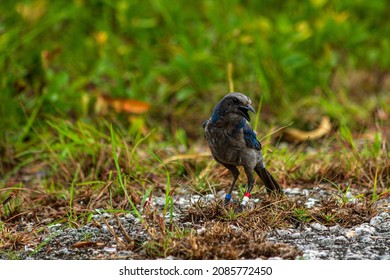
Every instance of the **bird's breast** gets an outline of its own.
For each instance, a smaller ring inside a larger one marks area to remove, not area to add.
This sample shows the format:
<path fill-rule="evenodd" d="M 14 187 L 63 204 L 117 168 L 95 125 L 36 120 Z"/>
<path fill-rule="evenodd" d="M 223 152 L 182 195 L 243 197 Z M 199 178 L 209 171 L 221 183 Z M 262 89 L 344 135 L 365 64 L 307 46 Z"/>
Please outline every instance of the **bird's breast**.
<path fill-rule="evenodd" d="M 243 159 L 243 153 L 245 153 L 242 148 L 246 146 L 241 137 L 236 137 L 232 136 L 231 131 L 223 129 L 217 127 L 207 126 L 205 130 L 205 136 L 206 140 L 214 158 L 218 161 L 227 164 L 242 165 Z"/>

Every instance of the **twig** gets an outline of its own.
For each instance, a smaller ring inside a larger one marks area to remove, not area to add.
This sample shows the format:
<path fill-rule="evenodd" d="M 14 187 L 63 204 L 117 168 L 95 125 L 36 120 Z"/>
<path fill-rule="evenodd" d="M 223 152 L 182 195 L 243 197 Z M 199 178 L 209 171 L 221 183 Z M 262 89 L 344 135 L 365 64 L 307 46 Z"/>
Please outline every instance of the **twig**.
<path fill-rule="evenodd" d="M 15 196 L 15 194 L 13 191 L 3 202 L 0 206 L 0 208 L 4 207 L 7 203 L 9 203 L 11 199 Z"/>

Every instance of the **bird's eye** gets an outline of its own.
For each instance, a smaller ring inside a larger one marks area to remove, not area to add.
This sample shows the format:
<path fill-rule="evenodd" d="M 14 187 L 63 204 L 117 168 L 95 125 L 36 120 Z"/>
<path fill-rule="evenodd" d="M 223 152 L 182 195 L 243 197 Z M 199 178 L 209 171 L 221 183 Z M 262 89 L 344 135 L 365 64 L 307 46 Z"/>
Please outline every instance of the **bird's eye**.
<path fill-rule="evenodd" d="M 238 98 L 233 98 L 233 102 L 236 103 L 240 102 L 239 101 Z"/>

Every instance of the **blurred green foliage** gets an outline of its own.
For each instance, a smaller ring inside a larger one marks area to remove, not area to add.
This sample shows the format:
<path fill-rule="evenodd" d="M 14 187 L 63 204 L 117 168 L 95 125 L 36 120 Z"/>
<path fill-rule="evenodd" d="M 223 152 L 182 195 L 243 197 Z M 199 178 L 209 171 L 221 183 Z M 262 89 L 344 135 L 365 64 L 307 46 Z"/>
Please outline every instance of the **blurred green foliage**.
<path fill-rule="evenodd" d="M 128 97 L 150 102 L 157 113 L 153 114 L 153 122 L 163 124 L 168 115 L 188 115 L 190 120 L 206 118 L 215 102 L 228 91 L 227 65 L 232 62 L 235 90 L 246 93 L 258 103 L 261 95 L 263 100 L 284 123 L 303 116 L 314 107 L 314 114 L 327 114 L 339 122 L 353 124 L 359 116 L 364 119 L 377 102 L 369 103 L 371 95 L 383 92 L 380 81 L 390 68 L 390 6 L 388 0 L 357 1 L 315 0 L 300 1 L 268 0 L 191 1 L 89 0 L 58 1 L 40 0 L 2 0 L 0 7 L 0 67 L 1 71 L 0 128 L 2 140 L 8 143 L 28 137 L 32 127 L 37 126 L 51 116 L 70 118 L 87 118 L 93 115 L 93 102 L 96 97 L 96 91 L 116 97 Z M 363 100 L 355 106 L 351 98 L 352 90 L 347 86 L 334 87 L 335 80 L 348 81 L 352 72 L 361 71 L 372 74 L 379 85 L 362 89 L 358 96 Z"/>

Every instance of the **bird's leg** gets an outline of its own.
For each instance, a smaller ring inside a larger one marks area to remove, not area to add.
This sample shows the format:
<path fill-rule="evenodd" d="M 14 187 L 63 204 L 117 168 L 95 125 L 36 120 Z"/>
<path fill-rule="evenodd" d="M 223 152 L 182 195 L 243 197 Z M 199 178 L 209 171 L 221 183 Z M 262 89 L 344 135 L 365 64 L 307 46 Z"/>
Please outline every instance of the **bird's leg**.
<path fill-rule="evenodd" d="M 245 167 L 245 171 L 248 181 L 247 192 L 245 193 L 241 203 L 241 208 L 245 208 L 250 197 L 250 193 L 252 190 L 255 182 L 252 169 Z"/>
<path fill-rule="evenodd" d="M 224 203 L 225 206 L 228 205 L 231 199 L 231 194 L 234 188 L 234 187 L 239 175 L 239 171 L 237 167 L 233 165 L 229 165 L 225 164 L 223 165 L 230 171 L 233 176 L 233 180 L 229 190 L 227 194 L 226 192 Z"/>

